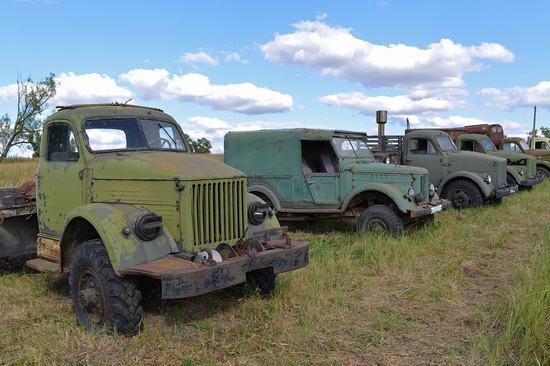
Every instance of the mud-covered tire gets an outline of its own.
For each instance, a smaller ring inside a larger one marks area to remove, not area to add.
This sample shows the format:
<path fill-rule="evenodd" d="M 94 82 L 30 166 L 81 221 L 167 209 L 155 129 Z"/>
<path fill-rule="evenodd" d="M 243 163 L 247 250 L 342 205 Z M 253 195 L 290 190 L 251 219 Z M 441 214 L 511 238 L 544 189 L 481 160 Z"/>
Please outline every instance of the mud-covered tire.
<path fill-rule="evenodd" d="M 246 287 L 253 291 L 258 290 L 261 296 L 265 297 L 269 296 L 275 287 L 276 281 L 276 275 L 274 272 L 273 267 L 268 267 L 251 271 L 246 274 Z"/>
<path fill-rule="evenodd" d="M 90 240 L 81 244 L 75 249 L 70 267 L 69 281 L 70 291 L 74 311 L 79 324 L 83 325 L 89 331 L 105 328 L 117 331 L 127 335 L 133 335 L 139 331 L 143 314 L 143 309 L 140 303 L 142 297 L 141 293 L 137 288 L 135 282 L 128 278 L 117 276 L 112 267 L 106 250 L 101 240 Z"/>
<path fill-rule="evenodd" d="M 402 233 L 403 229 L 403 222 L 399 216 L 389 207 L 382 205 L 374 205 L 365 209 L 358 218 L 357 223 L 357 230 L 368 233 L 373 232 L 384 232 L 393 235 L 398 235 Z"/>
<path fill-rule="evenodd" d="M 537 166 L 536 169 L 536 175 L 544 177 L 544 179 L 549 179 L 550 177 L 550 169 L 549 169 L 544 166 Z"/>
<path fill-rule="evenodd" d="M 453 207 L 457 209 L 461 209 L 481 206 L 483 203 L 483 197 L 481 192 L 477 186 L 473 182 L 465 180 L 459 180 L 451 183 L 445 188 L 443 192 L 442 197 L 451 201 Z"/>

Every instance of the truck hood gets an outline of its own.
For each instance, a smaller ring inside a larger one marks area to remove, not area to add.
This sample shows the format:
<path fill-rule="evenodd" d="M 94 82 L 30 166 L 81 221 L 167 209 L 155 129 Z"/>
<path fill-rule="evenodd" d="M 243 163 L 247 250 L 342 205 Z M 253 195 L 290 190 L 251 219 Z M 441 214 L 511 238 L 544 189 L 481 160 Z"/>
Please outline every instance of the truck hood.
<path fill-rule="evenodd" d="M 463 151 L 450 151 L 449 156 L 451 167 L 451 171 L 468 171 L 482 173 L 486 173 L 494 171 L 496 166 L 502 166 L 506 167 L 507 160 L 501 157 L 473 152 Z"/>
<path fill-rule="evenodd" d="M 214 159 L 195 154 L 170 152 L 149 151 L 145 152 L 125 152 L 102 154 L 88 163 L 94 179 L 145 180 L 172 180 L 177 177 L 180 181 L 193 180 L 202 180 L 236 178 L 245 177 L 244 173 Z"/>

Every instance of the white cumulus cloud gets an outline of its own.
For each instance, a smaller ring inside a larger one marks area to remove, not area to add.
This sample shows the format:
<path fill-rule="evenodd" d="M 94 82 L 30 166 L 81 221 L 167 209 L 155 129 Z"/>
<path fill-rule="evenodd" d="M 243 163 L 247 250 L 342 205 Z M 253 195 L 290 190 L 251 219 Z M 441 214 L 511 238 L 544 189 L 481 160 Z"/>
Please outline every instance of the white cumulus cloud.
<path fill-rule="evenodd" d="M 102 103 L 125 102 L 134 97 L 134 94 L 129 90 L 123 87 L 118 86 L 115 80 L 106 75 L 102 75 L 95 73 L 77 75 L 71 72 L 67 73 L 63 73 L 55 79 L 58 83 L 57 92 L 53 100 L 58 105 L 64 105 L 86 103 Z"/>

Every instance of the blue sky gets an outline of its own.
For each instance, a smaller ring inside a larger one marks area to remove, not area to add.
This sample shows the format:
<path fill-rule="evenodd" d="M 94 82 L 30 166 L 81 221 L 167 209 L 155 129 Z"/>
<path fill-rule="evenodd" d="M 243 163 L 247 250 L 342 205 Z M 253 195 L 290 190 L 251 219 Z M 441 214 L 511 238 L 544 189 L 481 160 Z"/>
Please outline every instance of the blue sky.
<path fill-rule="evenodd" d="M 161 108 L 178 120 L 185 132 L 194 138 L 206 137 L 213 143 L 213 152 L 222 152 L 224 134 L 232 130 L 242 130 L 302 127 L 335 128 L 376 133 L 375 112 L 381 109 L 388 110 L 387 134 L 402 134 L 408 117 L 413 127 L 446 127 L 482 123 L 501 123 L 509 136 L 525 136 L 533 124 L 533 107 L 537 105 L 537 126 L 550 127 L 549 25 L 550 3 L 545 1 L 478 0 L 292 1 L 161 1 L 0 0 L 2 27 L 0 34 L 0 115 L 8 114 L 13 121 L 16 115 L 16 84 L 18 76 L 38 81 L 53 72 L 57 76 L 58 92 L 51 105 L 123 101 Z"/>

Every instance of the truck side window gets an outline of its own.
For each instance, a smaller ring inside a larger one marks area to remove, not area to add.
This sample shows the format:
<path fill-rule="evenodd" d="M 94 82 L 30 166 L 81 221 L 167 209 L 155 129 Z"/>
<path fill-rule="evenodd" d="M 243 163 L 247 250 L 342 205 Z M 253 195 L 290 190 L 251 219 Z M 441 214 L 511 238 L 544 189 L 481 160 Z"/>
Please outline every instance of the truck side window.
<path fill-rule="evenodd" d="M 437 151 L 430 140 L 422 138 L 416 138 L 410 140 L 410 147 L 409 149 L 412 154 L 420 155 L 424 155 L 428 154 L 430 155 L 435 154 L 438 152 Z"/>
<path fill-rule="evenodd" d="M 472 141 L 461 141 L 460 150 L 465 151 L 474 151 L 474 142 Z"/>
<path fill-rule="evenodd" d="M 47 154 L 47 160 L 57 162 L 78 161 L 79 157 L 79 153 L 76 146 L 75 138 L 70 126 L 62 124 L 53 124 L 49 126 L 47 138 L 48 139 Z"/>

